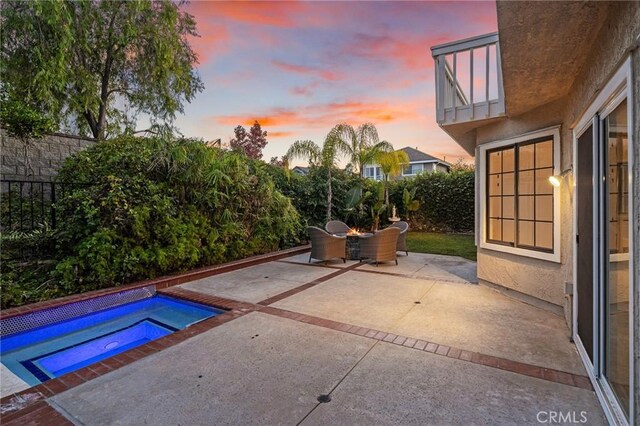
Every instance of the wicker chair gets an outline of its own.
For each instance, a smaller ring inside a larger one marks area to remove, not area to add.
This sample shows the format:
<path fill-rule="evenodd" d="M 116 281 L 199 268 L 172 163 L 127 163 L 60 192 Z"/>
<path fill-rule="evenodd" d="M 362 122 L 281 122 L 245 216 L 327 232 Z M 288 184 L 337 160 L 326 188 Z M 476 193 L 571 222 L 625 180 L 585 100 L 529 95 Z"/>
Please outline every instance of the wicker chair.
<path fill-rule="evenodd" d="M 404 251 L 408 257 L 408 252 L 406 246 L 406 237 L 409 227 L 408 223 L 404 221 L 400 221 L 391 225 L 390 227 L 395 227 L 400 229 L 400 233 L 397 242 L 396 251 Z"/>
<path fill-rule="evenodd" d="M 311 263 L 311 258 L 323 261 L 339 258 L 343 260 L 343 263 L 346 263 L 346 236 L 334 236 L 317 227 L 311 226 L 307 228 L 311 242 L 311 251 L 309 259 L 309 263 Z"/>
<path fill-rule="evenodd" d="M 335 220 L 333 220 L 328 222 L 325 226 L 326 231 L 330 233 L 331 234 L 346 234 L 350 232 L 351 230 L 347 224 L 341 221 Z"/>
<path fill-rule="evenodd" d="M 369 259 L 375 261 L 377 267 L 379 262 L 390 261 L 394 261 L 398 264 L 396 252 L 396 248 L 399 235 L 401 231 L 396 227 L 390 227 L 375 233 L 371 236 L 364 236 L 359 238 L 360 250 L 360 259 Z"/>

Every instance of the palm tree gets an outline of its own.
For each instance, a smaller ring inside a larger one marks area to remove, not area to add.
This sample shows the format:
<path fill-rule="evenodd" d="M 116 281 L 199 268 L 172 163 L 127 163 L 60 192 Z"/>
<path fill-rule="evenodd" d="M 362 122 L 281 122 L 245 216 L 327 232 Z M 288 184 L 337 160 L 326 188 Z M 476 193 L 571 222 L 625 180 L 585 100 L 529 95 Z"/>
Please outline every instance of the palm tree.
<path fill-rule="evenodd" d="M 332 205 L 332 169 L 336 167 L 338 156 L 346 153 L 343 146 L 340 142 L 333 130 L 326 137 L 322 148 L 312 141 L 308 140 L 301 140 L 294 142 L 287 152 L 285 156 L 287 163 L 292 160 L 297 158 L 302 159 L 307 159 L 311 165 L 319 166 L 327 169 L 328 173 L 328 177 L 327 184 L 328 188 L 327 197 L 327 221 L 331 221 Z"/>
<path fill-rule="evenodd" d="M 390 152 L 383 152 L 376 155 L 375 162 L 380 165 L 383 174 L 384 190 L 385 204 L 389 206 L 389 193 L 388 188 L 389 178 L 397 176 L 401 173 L 403 165 L 409 163 L 408 155 L 403 151 L 394 151 Z"/>
<path fill-rule="evenodd" d="M 361 125 L 356 129 L 347 124 L 340 124 L 334 127 L 331 132 L 338 140 L 337 142 L 350 160 L 350 164 L 356 171 L 360 177 L 364 177 L 364 166 L 373 162 L 379 153 L 389 152 L 393 152 L 393 146 L 387 141 L 380 141 L 376 127 L 370 123 L 366 123 Z"/>

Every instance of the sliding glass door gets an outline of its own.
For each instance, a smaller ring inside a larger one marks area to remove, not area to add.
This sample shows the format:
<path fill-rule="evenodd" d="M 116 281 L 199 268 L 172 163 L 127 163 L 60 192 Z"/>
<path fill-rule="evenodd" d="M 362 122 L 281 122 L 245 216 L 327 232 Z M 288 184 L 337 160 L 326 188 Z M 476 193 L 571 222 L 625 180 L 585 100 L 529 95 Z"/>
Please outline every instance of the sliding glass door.
<path fill-rule="evenodd" d="M 631 239 L 629 223 L 629 170 L 628 121 L 627 100 L 625 99 L 601 119 L 602 138 L 600 142 L 602 182 L 601 201 L 602 210 L 601 225 L 602 235 L 600 240 L 601 262 L 602 271 L 601 276 L 601 311 L 603 327 L 601 333 L 603 376 L 628 419 L 630 404 L 630 286 L 629 243 Z"/>
<path fill-rule="evenodd" d="M 624 423 L 630 419 L 633 390 L 631 386 L 633 342 L 632 317 L 633 308 L 632 293 L 632 266 L 633 260 L 630 256 L 632 241 L 630 188 L 631 178 L 629 166 L 632 148 L 629 135 L 630 108 L 625 89 L 620 88 L 589 117 L 583 118 L 581 130 L 575 134 L 575 163 L 576 229 L 575 262 L 576 297 L 575 336 L 584 359 L 598 385 L 618 423 Z"/>

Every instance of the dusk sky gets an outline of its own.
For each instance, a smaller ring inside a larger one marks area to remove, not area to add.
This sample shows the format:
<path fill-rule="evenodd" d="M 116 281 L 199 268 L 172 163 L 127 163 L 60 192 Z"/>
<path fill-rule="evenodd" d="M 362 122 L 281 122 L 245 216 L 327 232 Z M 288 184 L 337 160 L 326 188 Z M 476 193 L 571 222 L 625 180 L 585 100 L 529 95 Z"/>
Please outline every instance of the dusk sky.
<path fill-rule="evenodd" d="M 268 144 L 264 151 L 264 159 L 283 155 L 295 140 L 310 139 L 320 144 L 329 130 L 341 121 L 356 126 L 364 122 L 373 122 L 377 127 L 381 138 L 389 141 L 397 148 L 411 146 L 453 162 L 467 155 L 437 125 L 435 120 L 434 65 L 430 50 L 432 45 L 497 31 L 495 2 L 201 2 L 195 1 L 184 7 L 195 17 L 201 37 L 191 42 L 200 59 L 198 70 L 206 87 L 177 119 L 176 125 L 187 136 L 227 141 L 233 136 L 233 128 L 239 124 L 250 126 L 256 118 L 268 133 Z"/>

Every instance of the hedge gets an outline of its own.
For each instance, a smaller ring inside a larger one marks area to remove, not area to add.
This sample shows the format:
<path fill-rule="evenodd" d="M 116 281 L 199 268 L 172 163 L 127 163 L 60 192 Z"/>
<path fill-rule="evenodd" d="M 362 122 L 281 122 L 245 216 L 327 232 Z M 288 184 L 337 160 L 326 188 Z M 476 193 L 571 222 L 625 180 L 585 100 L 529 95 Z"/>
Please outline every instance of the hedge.
<path fill-rule="evenodd" d="M 201 266 L 225 262 L 297 244 L 302 227 L 299 216 L 289 199 L 276 189 L 265 163 L 250 159 L 240 154 L 209 147 L 197 140 L 165 140 L 158 138 L 123 137 L 98 144 L 67 159 L 58 176 L 58 181 L 84 184 L 71 186 L 56 204 L 58 222 L 52 237 L 56 248 L 50 252 L 45 268 L 31 268 L 35 264 L 19 265 L 3 262 L 2 284 L 2 308 L 47 298 L 132 282 Z M 27 270 L 31 273 L 29 281 L 24 281 Z"/>

